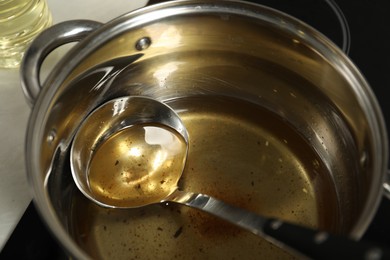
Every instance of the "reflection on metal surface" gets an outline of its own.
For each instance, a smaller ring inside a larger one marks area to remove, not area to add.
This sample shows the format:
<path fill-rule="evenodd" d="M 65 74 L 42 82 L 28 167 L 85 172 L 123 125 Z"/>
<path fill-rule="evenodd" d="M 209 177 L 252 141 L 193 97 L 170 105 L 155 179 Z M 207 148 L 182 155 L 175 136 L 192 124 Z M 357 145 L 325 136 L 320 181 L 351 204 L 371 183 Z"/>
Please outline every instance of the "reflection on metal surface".
<path fill-rule="evenodd" d="M 342 45 L 341 47 L 343 51 L 347 54 L 349 53 L 351 44 L 351 35 L 349 27 L 348 22 L 344 14 L 340 8 L 336 3 L 335 1 L 331 0 L 325 0 L 332 9 L 338 20 L 339 21 L 342 32 Z"/>
<path fill-rule="evenodd" d="M 175 72 L 178 68 L 180 66 L 185 64 L 182 62 L 177 62 L 173 61 L 166 64 L 164 64 L 160 67 L 157 67 L 153 75 L 157 82 L 160 87 L 167 87 L 167 85 L 166 83 L 170 75 Z"/>

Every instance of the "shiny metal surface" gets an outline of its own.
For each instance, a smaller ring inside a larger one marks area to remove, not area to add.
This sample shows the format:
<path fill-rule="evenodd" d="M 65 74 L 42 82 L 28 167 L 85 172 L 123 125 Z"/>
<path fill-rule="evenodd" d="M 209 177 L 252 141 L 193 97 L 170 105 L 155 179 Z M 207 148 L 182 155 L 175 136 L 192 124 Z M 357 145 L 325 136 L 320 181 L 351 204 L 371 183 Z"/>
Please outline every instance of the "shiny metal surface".
<path fill-rule="evenodd" d="M 390 201 L 390 169 L 389 171 L 388 169 L 387 174 L 386 180 L 383 185 L 384 187 L 384 194 Z"/>
<path fill-rule="evenodd" d="M 63 174 L 69 146 L 77 127 L 90 112 L 101 103 L 119 96 L 130 95 L 145 95 L 163 101 L 194 95 L 221 95 L 239 97 L 244 100 L 258 104 L 281 117 L 300 132 L 312 145 L 331 173 L 338 195 L 338 203 L 343 212 L 340 222 L 351 237 L 359 238 L 371 221 L 382 195 L 381 187 L 386 177 L 388 154 L 386 130 L 381 112 L 368 84 L 350 60 L 335 46 L 319 33 L 300 22 L 269 9 L 254 5 L 231 1 L 222 1 L 212 5 L 206 1 L 182 1 L 153 6 L 128 14 L 100 27 L 77 45 L 52 72 L 35 103 L 27 134 L 27 166 L 36 201 L 47 223 L 69 251 L 78 258 L 87 257 L 67 233 L 71 181 Z M 140 51 L 135 44 L 146 37 L 151 39 L 151 45 Z M 98 85 L 102 75 L 105 80 L 117 74 L 114 85 Z M 99 81 L 90 75 L 100 76 Z"/>
<path fill-rule="evenodd" d="M 100 27 L 101 23 L 93 21 L 83 20 L 75 20 L 73 21 L 61 23 L 43 32 L 41 36 L 31 44 L 29 50 L 23 58 L 24 59 L 21 65 L 21 79 L 23 91 L 28 102 L 32 107 L 41 89 L 40 76 L 40 71 L 41 65 L 46 57 L 55 49 L 70 42 L 76 42 L 81 40 L 92 31 Z"/>
<path fill-rule="evenodd" d="M 173 129 L 182 136 L 185 141 L 188 149 L 188 133 L 179 116 L 169 107 L 164 104 L 153 99 L 137 96 L 131 97 L 122 97 L 111 100 L 95 109 L 83 122 L 75 135 L 70 152 L 70 164 L 73 178 L 77 186 L 83 194 L 95 203 L 101 206 L 111 208 L 123 208 L 117 205 L 112 205 L 99 199 L 92 191 L 90 187 L 88 175 L 91 161 L 97 150 L 107 139 L 124 129 L 143 124 L 156 124 L 166 126 Z M 152 155 L 146 154 L 147 160 L 151 165 L 154 161 L 163 159 L 156 158 Z M 185 165 L 185 159 L 180 168 L 178 166 L 179 173 L 171 173 L 172 177 L 175 175 L 181 176 L 183 170 Z M 187 156 L 187 149 L 182 151 L 184 158 Z M 172 188 L 176 188 L 178 183 L 172 183 Z M 153 193 L 158 194 L 160 189 L 155 189 Z M 158 203 L 161 201 L 150 201 L 150 203 Z M 143 175 L 148 176 L 148 171 Z M 105 158 L 110 158 L 108 154 Z M 161 155 L 159 152 L 156 156 Z"/>

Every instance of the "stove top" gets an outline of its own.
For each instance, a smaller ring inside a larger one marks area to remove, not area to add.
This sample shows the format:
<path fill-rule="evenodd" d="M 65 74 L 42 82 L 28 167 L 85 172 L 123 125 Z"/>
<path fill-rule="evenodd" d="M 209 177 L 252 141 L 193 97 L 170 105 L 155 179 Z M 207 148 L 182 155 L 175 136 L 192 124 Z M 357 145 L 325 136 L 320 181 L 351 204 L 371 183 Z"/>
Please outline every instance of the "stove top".
<path fill-rule="evenodd" d="M 390 45 L 390 39 L 386 34 L 390 23 L 387 18 L 390 7 L 390 1 L 386 0 L 371 1 L 367 0 L 296 0 L 292 1 L 282 0 L 253 0 L 252 2 L 263 4 L 285 12 L 306 22 L 326 35 L 345 51 L 365 76 L 377 97 L 385 117 L 386 122 L 390 122 L 390 110 L 385 91 L 390 82 L 387 69 L 390 68 L 390 55 L 387 50 Z M 17 226 L 0 254 L 0 259 L 67 259 L 67 256 L 48 230 L 31 202 Z M 363 238 L 390 248 L 390 200 L 383 198 L 379 208 L 373 221 Z M 162 1 L 149 1 L 150 4 Z"/>

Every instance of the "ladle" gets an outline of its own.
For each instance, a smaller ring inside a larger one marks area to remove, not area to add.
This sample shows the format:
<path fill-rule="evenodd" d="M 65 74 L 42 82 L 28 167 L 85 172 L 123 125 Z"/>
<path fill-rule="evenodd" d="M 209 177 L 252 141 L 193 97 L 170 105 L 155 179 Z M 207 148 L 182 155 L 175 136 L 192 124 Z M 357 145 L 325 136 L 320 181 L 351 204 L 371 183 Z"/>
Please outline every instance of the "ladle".
<path fill-rule="evenodd" d="M 178 115 L 168 106 L 156 100 L 147 97 L 135 96 L 130 96 L 110 100 L 94 110 L 81 124 L 74 138 L 71 149 L 71 169 L 75 183 L 82 193 L 92 201 L 103 207 L 116 208 L 130 208 L 139 207 L 154 203 L 173 202 L 202 210 L 249 231 L 277 245 L 291 253 L 316 259 L 331 259 L 335 258 L 352 259 L 388 259 L 390 255 L 387 249 L 361 241 L 356 241 L 343 236 L 335 235 L 284 222 L 280 220 L 267 218 L 241 208 L 229 204 L 207 195 L 178 190 L 178 182 L 184 169 L 188 148 L 188 134 L 186 128 Z"/>

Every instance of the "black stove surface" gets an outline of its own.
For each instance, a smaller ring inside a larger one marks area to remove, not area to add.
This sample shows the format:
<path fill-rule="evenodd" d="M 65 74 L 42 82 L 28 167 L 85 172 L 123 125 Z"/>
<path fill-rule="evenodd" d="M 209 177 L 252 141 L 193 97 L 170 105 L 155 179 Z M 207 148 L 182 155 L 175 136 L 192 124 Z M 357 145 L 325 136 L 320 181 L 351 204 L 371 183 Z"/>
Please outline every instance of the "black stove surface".
<path fill-rule="evenodd" d="M 252 0 L 256 2 L 270 6 L 290 14 L 308 23 L 326 35 L 347 52 L 349 56 L 365 76 L 377 97 L 385 117 L 386 122 L 390 122 L 390 113 L 389 102 L 387 101 L 386 88 L 390 87 L 390 78 L 387 71 L 390 67 L 390 54 L 388 50 L 390 39 L 387 34 L 390 23 L 388 19 L 390 8 L 390 1 L 386 0 L 373 1 L 369 0 L 290 0 Z M 1 252 L 0 259 L 67 259 L 67 255 L 50 233 L 41 219 L 34 206 L 32 201 L 17 226 Z M 390 248 L 390 200 L 383 198 L 379 208 L 372 223 L 363 238 Z M 333 10 L 329 9 L 329 5 L 336 2 L 345 17 L 337 17 Z M 346 35 L 339 23 L 345 18 L 350 34 Z M 344 44 L 347 39 L 351 44 Z M 158 1 L 150 1 L 150 3 Z"/>

